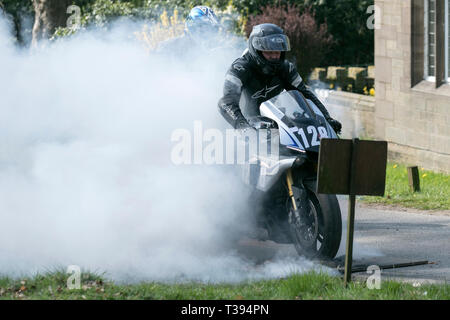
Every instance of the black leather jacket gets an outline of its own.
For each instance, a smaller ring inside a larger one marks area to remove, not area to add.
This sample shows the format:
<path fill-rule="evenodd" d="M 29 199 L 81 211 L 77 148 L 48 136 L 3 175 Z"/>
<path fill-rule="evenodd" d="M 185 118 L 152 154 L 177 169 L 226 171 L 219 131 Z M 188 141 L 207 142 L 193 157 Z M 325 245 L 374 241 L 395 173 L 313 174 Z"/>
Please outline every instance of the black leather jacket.
<path fill-rule="evenodd" d="M 261 103 L 270 99 L 282 92 L 283 89 L 290 90 L 298 90 L 308 99 L 314 102 L 328 120 L 330 116 L 324 105 L 320 101 L 306 86 L 292 63 L 286 60 L 284 62 L 276 74 L 268 76 L 258 71 L 258 67 L 251 57 L 250 53 L 246 52 L 239 58 L 234 61 L 226 74 L 224 86 L 224 93 L 218 104 L 220 112 L 229 124 L 230 123 L 235 129 L 249 126 L 248 122 L 246 118 L 259 115 L 259 107 Z M 241 102 L 241 95 L 243 99 Z"/>

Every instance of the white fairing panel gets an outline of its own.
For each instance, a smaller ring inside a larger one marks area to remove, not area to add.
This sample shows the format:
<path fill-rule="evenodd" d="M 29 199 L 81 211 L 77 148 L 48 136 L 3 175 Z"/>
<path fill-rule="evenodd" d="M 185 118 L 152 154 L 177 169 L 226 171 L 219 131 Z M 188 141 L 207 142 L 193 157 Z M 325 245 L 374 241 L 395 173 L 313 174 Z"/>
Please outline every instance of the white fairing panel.
<path fill-rule="evenodd" d="M 254 185 L 258 189 L 265 192 L 269 190 L 276 182 L 279 178 L 288 168 L 292 167 L 295 160 L 295 157 L 283 159 L 277 159 L 263 158 L 253 158 L 247 163 L 242 166 L 242 178 L 244 182 L 250 185 Z"/>

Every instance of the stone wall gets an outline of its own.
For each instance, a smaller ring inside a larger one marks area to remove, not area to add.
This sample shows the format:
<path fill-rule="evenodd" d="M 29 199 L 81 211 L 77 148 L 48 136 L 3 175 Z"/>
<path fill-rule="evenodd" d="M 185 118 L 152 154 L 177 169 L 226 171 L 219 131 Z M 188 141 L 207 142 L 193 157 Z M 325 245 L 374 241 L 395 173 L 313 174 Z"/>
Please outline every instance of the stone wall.
<path fill-rule="evenodd" d="M 342 135 L 343 138 L 351 138 L 356 137 L 364 139 L 370 138 L 374 136 L 375 124 L 374 125 L 375 102 L 375 97 L 339 91 L 334 91 L 324 90 L 322 91 L 318 91 L 319 98 L 324 102 L 331 116 L 341 122 L 343 126 Z"/>
<path fill-rule="evenodd" d="M 314 68 L 308 79 L 308 84 L 314 87 L 319 87 L 325 85 L 327 88 L 339 91 L 344 91 L 369 95 L 374 87 L 375 74 L 374 70 L 374 66 L 360 67 L 340 67 L 330 66 L 326 68 Z"/>
<path fill-rule="evenodd" d="M 412 87 L 411 74 L 412 57 L 411 32 L 412 15 L 411 10 L 413 0 L 375 0 L 375 5 L 381 9 L 381 28 L 375 31 L 375 91 L 374 138 L 389 141 L 389 155 L 391 159 L 408 164 L 419 165 L 427 169 L 450 173 L 450 84 L 444 84 L 436 89 L 435 83 L 423 81 Z"/>

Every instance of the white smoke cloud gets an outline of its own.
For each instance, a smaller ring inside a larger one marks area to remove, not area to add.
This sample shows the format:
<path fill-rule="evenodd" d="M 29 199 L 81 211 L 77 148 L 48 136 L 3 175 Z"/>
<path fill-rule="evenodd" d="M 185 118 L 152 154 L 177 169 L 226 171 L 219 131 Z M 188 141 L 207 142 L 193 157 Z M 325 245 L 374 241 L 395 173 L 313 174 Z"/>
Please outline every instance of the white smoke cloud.
<path fill-rule="evenodd" d="M 380 257 L 384 256 L 384 253 L 378 249 L 360 242 L 361 241 L 358 237 L 354 231 L 353 250 L 353 260 L 362 260 L 370 258 Z M 342 216 L 342 227 L 343 225 L 340 247 L 337 253 L 337 257 L 342 256 L 346 254 L 346 249 L 348 217 L 348 196 L 338 195 Z"/>
<path fill-rule="evenodd" d="M 178 128 L 191 129 L 195 120 L 202 120 L 204 128 L 226 128 L 217 110 L 217 101 L 221 94 L 225 70 L 239 54 L 238 50 L 226 50 L 212 54 L 200 51 L 196 60 L 183 61 L 181 51 L 175 59 L 147 54 L 139 42 L 129 39 L 131 26 L 122 23 L 106 33 L 93 31 L 32 51 L 19 51 L 13 47 L 6 20 L 0 19 L 0 274 L 14 276 L 46 270 L 59 266 L 77 265 L 86 270 L 105 272 L 107 276 L 119 281 L 166 280 L 238 281 L 251 278 L 278 277 L 294 271 L 310 270 L 314 265 L 299 258 L 278 261 L 257 267 L 237 254 L 233 249 L 222 246 L 230 229 L 244 224 L 248 191 L 236 182 L 236 178 L 228 168 L 201 166 L 175 166 L 171 164 L 171 133 Z"/>

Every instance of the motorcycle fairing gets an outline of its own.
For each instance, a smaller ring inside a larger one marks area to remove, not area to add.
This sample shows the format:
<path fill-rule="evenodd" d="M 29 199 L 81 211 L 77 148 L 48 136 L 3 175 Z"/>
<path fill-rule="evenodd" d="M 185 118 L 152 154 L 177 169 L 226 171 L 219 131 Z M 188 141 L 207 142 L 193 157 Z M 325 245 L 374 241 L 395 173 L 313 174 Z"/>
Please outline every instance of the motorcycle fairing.
<path fill-rule="evenodd" d="M 287 148 L 301 152 L 312 151 L 318 151 L 313 145 L 307 146 L 304 140 L 299 133 L 301 128 L 309 130 L 309 126 L 313 126 L 317 128 L 321 127 L 325 129 L 318 133 L 319 139 L 323 137 L 337 138 L 337 135 L 328 123 L 319 108 L 309 99 L 305 99 L 301 93 L 295 90 L 290 91 L 284 91 L 277 96 L 269 100 L 262 103 L 260 107 L 261 115 L 276 121 L 280 130 L 280 144 L 286 146 Z M 305 131 L 301 132 L 305 135 Z M 304 143 L 300 142 L 301 139 Z"/>

